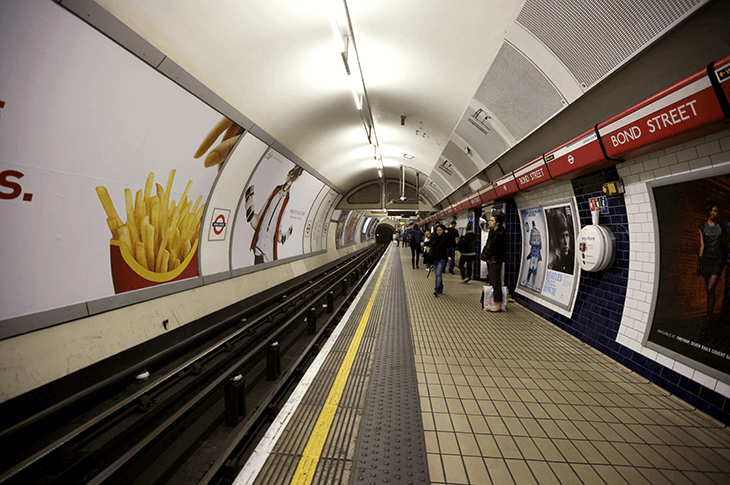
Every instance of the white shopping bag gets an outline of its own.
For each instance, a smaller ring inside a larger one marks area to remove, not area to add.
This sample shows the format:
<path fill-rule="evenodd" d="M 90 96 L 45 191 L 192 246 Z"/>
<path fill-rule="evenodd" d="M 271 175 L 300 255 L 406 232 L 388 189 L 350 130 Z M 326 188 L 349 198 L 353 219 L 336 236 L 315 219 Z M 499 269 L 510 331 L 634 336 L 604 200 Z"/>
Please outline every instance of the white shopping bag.
<path fill-rule="evenodd" d="M 488 310 L 495 306 L 492 286 L 483 286 L 483 310 Z M 502 309 L 506 310 L 508 293 L 507 287 L 503 285 L 502 289 L 503 297 L 502 305 Z"/>

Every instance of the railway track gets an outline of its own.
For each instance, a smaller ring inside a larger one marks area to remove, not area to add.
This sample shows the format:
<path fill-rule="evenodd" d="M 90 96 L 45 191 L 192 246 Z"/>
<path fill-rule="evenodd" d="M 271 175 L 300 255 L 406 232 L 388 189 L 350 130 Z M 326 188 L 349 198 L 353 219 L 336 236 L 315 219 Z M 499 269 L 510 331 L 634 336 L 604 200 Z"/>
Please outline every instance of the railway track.
<path fill-rule="evenodd" d="M 198 335 L 149 359 L 146 365 L 152 372 L 152 378 L 143 382 L 117 376 L 91 387 L 80 394 L 64 400 L 0 431 L 0 444 L 8 453 L 0 473 L 0 483 L 15 484 L 185 483 L 218 484 L 231 483 L 245 462 L 248 455 L 301 377 L 384 251 L 385 247 L 378 245 L 312 278 L 304 284 L 289 289 L 212 325 L 207 335 Z"/>

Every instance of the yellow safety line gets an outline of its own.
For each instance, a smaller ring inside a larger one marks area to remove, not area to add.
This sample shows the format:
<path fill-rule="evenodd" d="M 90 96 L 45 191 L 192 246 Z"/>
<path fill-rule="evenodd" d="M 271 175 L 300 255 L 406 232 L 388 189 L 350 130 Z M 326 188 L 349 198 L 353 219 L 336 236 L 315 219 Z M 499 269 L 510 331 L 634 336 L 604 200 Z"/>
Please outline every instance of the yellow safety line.
<path fill-rule="evenodd" d="M 372 294 L 357 328 L 344 359 L 340 367 L 329 394 L 308 441 L 293 477 L 291 483 L 299 485 L 307 485 L 312 483 L 317 465 L 331 427 L 358 349 L 360 344 L 377 294 L 391 253 L 390 251 L 377 280 Z"/>

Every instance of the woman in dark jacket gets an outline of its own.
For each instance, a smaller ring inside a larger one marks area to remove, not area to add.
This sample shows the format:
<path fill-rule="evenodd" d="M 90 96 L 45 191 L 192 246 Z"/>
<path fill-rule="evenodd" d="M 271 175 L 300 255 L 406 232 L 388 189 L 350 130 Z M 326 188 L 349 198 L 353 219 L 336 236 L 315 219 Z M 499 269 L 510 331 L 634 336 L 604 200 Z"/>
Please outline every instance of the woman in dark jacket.
<path fill-rule="evenodd" d="M 435 233 L 427 244 L 425 249 L 429 258 L 433 257 L 433 266 L 435 274 L 435 285 L 434 296 L 437 296 L 443 292 L 443 283 L 442 274 L 448 258 L 447 251 L 447 245 L 446 228 L 441 224 L 437 225 Z"/>
<path fill-rule="evenodd" d="M 493 290 L 495 306 L 488 311 L 494 312 L 498 312 L 502 311 L 502 304 L 503 298 L 501 276 L 503 263 L 506 259 L 507 245 L 506 231 L 504 225 L 505 219 L 505 215 L 501 213 L 497 213 L 490 218 L 489 223 L 490 230 L 487 242 L 480 256 L 482 260 L 487 262 L 488 268 L 489 280 Z"/>

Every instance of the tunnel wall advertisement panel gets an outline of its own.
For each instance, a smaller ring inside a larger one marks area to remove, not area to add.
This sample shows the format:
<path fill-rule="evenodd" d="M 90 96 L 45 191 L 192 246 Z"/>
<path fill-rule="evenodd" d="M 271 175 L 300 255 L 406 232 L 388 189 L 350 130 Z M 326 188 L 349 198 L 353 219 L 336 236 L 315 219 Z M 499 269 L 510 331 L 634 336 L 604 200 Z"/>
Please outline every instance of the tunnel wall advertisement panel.
<path fill-rule="evenodd" d="M 306 227 L 309 213 L 317 196 L 323 188 L 324 184 L 280 153 L 271 150 L 262 159 L 247 184 L 236 215 L 232 245 L 232 269 L 238 269 L 256 264 L 267 263 L 304 254 L 303 239 L 307 231 Z"/>
<path fill-rule="evenodd" d="M 580 270 L 579 266 L 575 263 L 575 243 L 578 225 L 575 201 L 572 199 L 543 206 L 521 209 L 519 213 L 523 232 L 522 237 L 522 256 L 517 291 L 531 298 L 546 301 L 553 305 L 555 310 L 567 315 L 572 312 Z"/>
<path fill-rule="evenodd" d="M 4 268 L 0 284 L 0 320 L 80 303 L 198 275 L 196 252 L 199 220 L 217 174 L 215 159 L 223 160 L 242 130 L 224 119 L 217 112 L 51 1 L 0 2 L 0 213 L 0 264 Z"/>
<path fill-rule="evenodd" d="M 730 326 L 730 284 L 728 277 L 730 242 L 730 175 L 721 175 L 651 188 L 658 224 L 657 236 L 659 240 L 658 285 L 647 341 L 730 375 L 730 347 L 728 338 Z"/>

